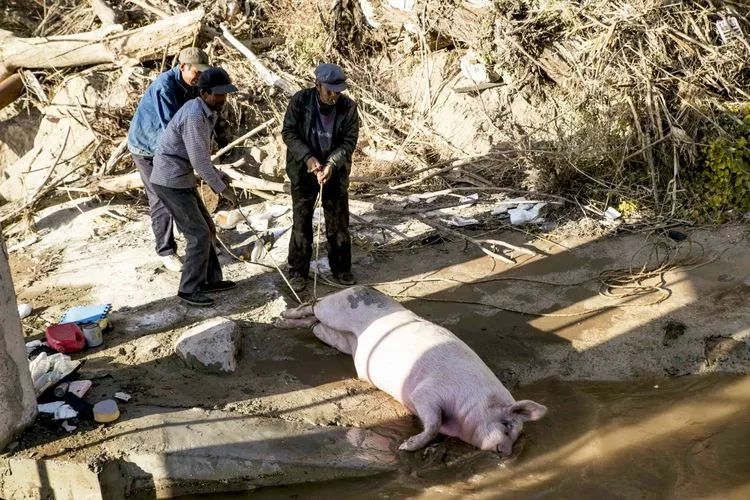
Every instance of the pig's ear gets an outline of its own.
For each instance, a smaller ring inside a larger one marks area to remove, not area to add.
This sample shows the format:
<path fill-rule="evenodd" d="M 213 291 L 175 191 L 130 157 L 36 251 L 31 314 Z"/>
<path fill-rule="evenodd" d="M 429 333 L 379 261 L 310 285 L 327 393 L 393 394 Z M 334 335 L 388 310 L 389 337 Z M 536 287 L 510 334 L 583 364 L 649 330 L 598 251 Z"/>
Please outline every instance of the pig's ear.
<path fill-rule="evenodd" d="M 523 400 L 515 402 L 511 407 L 510 410 L 511 415 L 523 421 L 535 421 L 541 419 L 547 411 L 547 407 L 530 400 Z"/>

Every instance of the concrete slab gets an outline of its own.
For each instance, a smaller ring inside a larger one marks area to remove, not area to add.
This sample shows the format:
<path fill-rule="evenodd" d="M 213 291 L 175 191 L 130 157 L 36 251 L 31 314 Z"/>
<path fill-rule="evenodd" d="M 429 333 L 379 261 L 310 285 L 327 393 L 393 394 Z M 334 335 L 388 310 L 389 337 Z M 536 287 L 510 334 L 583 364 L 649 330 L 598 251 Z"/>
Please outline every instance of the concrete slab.
<path fill-rule="evenodd" d="M 52 457 L 29 458 L 25 452 L 0 460 L 0 473 L 5 469 L 5 477 L 0 478 L 0 498 L 42 498 L 54 489 L 55 499 L 107 499 L 151 492 L 157 497 L 163 498 L 186 494 L 247 490 L 263 486 L 281 485 L 374 475 L 397 469 L 398 461 L 389 438 L 365 429 L 341 427 L 320 427 L 270 418 L 249 417 L 227 412 L 191 409 L 168 412 L 158 407 L 141 407 L 134 412 L 142 415 L 113 427 L 106 438 L 97 443 L 66 449 L 65 440 L 57 441 L 55 448 L 67 450 Z"/>

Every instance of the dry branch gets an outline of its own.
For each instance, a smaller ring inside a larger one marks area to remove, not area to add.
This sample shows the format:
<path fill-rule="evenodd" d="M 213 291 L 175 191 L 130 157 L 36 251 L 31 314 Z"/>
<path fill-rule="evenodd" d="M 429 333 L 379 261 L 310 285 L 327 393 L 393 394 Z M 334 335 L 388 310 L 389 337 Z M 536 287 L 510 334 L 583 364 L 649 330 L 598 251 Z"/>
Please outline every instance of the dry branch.
<path fill-rule="evenodd" d="M 200 30 L 204 13 L 202 8 L 167 18 L 137 29 L 112 33 L 115 28 L 123 29 L 120 25 L 109 26 L 95 31 L 63 36 L 55 36 L 40 38 L 18 38 L 13 36 L 5 38 L 0 46 L 0 64 L 10 68 L 55 68 L 91 65 L 108 62 L 117 62 L 126 59 L 148 60 L 162 58 L 164 53 L 173 53 L 190 44 Z"/>

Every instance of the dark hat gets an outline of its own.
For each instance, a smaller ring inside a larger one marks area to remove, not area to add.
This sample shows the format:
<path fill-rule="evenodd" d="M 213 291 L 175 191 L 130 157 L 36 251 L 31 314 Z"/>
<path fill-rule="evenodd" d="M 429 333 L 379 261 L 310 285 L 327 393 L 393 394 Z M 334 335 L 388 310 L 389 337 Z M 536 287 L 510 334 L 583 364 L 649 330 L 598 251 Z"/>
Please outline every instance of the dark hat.
<path fill-rule="evenodd" d="M 225 70 L 219 67 L 212 67 L 201 73 L 196 86 L 202 89 L 210 89 L 211 93 L 216 94 L 226 94 L 239 91 L 232 83 L 229 76 Z"/>
<path fill-rule="evenodd" d="M 202 72 L 210 68 L 208 55 L 204 51 L 197 47 L 188 47 L 179 52 L 178 61 L 182 64 L 190 64 L 198 70 Z"/>
<path fill-rule="evenodd" d="M 347 89 L 346 76 L 342 68 L 335 64 L 325 63 L 318 66 L 315 71 L 316 80 L 325 86 L 329 91 L 336 92 L 341 92 Z"/>

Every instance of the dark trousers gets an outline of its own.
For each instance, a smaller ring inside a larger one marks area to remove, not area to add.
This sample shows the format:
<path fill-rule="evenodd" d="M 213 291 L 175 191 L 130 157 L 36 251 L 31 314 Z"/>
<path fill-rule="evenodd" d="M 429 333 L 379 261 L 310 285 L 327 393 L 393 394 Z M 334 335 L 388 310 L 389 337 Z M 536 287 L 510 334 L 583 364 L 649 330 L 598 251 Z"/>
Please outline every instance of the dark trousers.
<path fill-rule="evenodd" d="M 180 283 L 179 292 L 189 294 L 199 291 L 202 285 L 219 281 L 223 278 L 221 269 L 213 243 L 216 231 L 214 224 L 208 211 L 204 205 L 196 188 L 180 189 L 171 188 L 158 185 L 152 185 L 155 191 L 173 217 L 177 227 L 186 239 L 186 251 Z"/>
<path fill-rule="evenodd" d="M 351 240 L 349 230 L 348 183 L 338 178 L 335 173 L 323 187 L 322 205 L 325 218 L 326 235 L 328 243 L 328 257 L 332 272 L 337 274 L 351 271 Z M 308 277 L 312 253 L 313 235 L 313 216 L 319 185 L 314 175 L 304 172 L 299 183 L 291 187 L 293 206 L 293 226 L 289 247 L 288 260 L 290 275 Z"/>
<path fill-rule="evenodd" d="M 155 248 L 158 255 L 163 256 L 176 254 L 176 244 L 173 231 L 173 217 L 156 193 L 150 181 L 150 177 L 153 169 L 153 157 L 148 157 L 132 154 L 131 155 L 143 182 L 149 205 L 152 230 L 154 234 L 156 243 Z"/>

